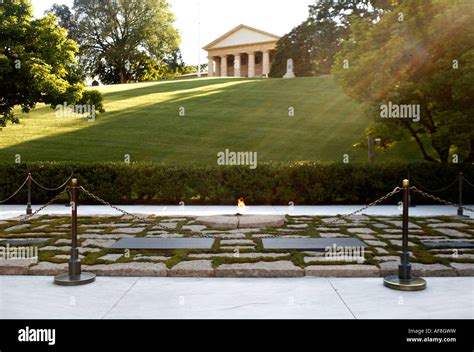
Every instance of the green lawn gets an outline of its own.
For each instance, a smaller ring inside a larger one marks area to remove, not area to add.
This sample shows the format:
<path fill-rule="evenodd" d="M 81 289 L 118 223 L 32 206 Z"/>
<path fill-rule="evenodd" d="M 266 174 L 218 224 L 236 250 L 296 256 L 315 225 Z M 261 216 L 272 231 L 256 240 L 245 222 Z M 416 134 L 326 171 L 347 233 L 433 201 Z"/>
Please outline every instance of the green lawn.
<path fill-rule="evenodd" d="M 99 87 L 104 94 L 107 112 L 97 117 L 96 121 L 89 122 L 84 118 L 58 118 L 49 107 L 39 106 L 29 114 L 21 114 L 21 124 L 7 127 L 0 131 L 0 161 L 13 162 L 15 154 L 20 154 L 23 162 L 36 161 L 123 161 L 125 154 L 130 154 L 133 161 L 152 161 L 172 164 L 187 163 L 216 164 L 217 153 L 225 150 L 258 152 L 258 161 L 342 161 L 343 154 L 349 154 L 351 161 L 366 161 L 367 151 L 351 147 L 362 136 L 369 122 L 360 107 L 343 94 L 330 76 L 315 78 L 299 78 L 292 80 L 275 79 L 259 80 L 214 78 L 210 79 L 146 83 Z M 387 161 L 418 157 L 417 151 L 412 146 L 400 145 L 392 151 L 379 155 L 379 160 Z M 292 106 L 295 110 L 295 116 L 289 117 L 288 110 Z M 178 116 L 181 107 L 185 109 L 186 117 Z"/>

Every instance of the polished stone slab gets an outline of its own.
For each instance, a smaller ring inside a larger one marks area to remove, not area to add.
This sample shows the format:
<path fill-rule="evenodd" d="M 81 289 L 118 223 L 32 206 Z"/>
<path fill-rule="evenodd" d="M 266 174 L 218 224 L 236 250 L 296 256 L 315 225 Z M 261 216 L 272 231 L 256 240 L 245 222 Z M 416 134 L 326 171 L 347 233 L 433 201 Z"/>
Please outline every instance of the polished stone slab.
<path fill-rule="evenodd" d="M 424 245 L 430 247 L 434 247 L 438 248 L 439 247 L 458 248 L 474 248 L 474 244 L 473 243 L 465 242 L 448 242 L 450 241 L 444 242 L 440 242 L 426 241 L 421 243 Z"/>
<path fill-rule="evenodd" d="M 51 238 L 42 239 L 38 238 L 34 238 L 36 239 L 1 239 L 0 241 L 0 245 L 25 246 L 28 245 L 42 244 L 47 242 L 51 240 Z"/>
<path fill-rule="evenodd" d="M 367 248 L 366 244 L 360 240 L 355 238 L 290 238 L 292 239 L 284 238 L 274 238 L 270 239 L 262 239 L 264 249 L 280 249 L 307 250 L 323 251 L 327 249 L 326 248 L 335 246 L 340 247 L 356 247 Z"/>
<path fill-rule="evenodd" d="M 118 241 L 109 248 L 114 249 L 152 249 L 150 250 L 157 249 L 211 249 L 214 243 L 215 239 L 199 238 L 125 238 Z"/>

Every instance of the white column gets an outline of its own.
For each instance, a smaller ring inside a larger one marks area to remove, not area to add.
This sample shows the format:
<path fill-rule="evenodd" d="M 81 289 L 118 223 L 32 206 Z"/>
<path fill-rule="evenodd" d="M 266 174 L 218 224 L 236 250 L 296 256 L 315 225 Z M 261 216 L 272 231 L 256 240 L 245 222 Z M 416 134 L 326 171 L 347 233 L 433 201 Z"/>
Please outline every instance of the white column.
<path fill-rule="evenodd" d="M 211 56 L 208 60 L 208 77 L 214 77 L 214 61 L 212 57 Z"/>
<path fill-rule="evenodd" d="M 248 55 L 248 77 L 250 78 L 254 78 L 255 76 L 255 53 L 253 52 L 249 52 Z"/>
<path fill-rule="evenodd" d="M 221 71 L 220 73 L 222 77 L 227 77 L 228 73 L 227 66 L 227 55 L 223 55 L 225 56 L 221 56 L 221 60 L 220 71 Z"/>
<path fill-rule="evenodd" d="M 215 61 L 215 77 L 219 77 L 220 75 L 220 62 L 216 60 Z"/>
<path fill-rule="evenodd" d="M 240 53 L 238 54 L 234 54 L 234 76 L 237 77 L 241 77 L 241 55 Z"/>
<path fill-rule="evenodd" d="M 262 73 L 264 77 L 267 77 L 270 72 L 270 55 L 269 51 L 264 51 L 263 54 L 263 71 Z"/>

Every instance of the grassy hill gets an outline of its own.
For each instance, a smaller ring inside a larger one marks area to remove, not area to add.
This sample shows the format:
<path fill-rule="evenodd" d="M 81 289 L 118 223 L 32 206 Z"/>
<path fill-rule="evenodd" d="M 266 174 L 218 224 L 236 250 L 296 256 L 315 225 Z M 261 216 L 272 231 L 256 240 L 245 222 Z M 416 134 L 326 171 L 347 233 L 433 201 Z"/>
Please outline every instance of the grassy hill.
<path fill-rule="evenodd" d="M 53 109 L 41 105 L 29 114 L 21 114 L 21 124 L 7 127 L 0 131 L 0 161 L 12 162 L 16 154 L 21 154 L 23 162 L 34 161 L 124 161 L 124 154 L 130 154 L 133 161 L 152 161 L 173 164 L 191 163 L 216 164 L 217 153 L 225 150 L 258 152 L 258 161 L 293 161 L 297 160 L 342 161 L 343 154 L 349 154 L 352 161 L 367 161 L 367 151 L 351 147 L 362 135 L 369 122 L 358 105 L 344 95 L 330 76 L 315 78 L 300 78 L 292 80 L 275 79 L 259 80 L 215 78 L 198 80 L 157 82 L 99 87 L 104 94 L 107 113 L 98 116 L 94 122 L 89 122 L 84 118 L 57 118 Z M 415 148 L 401 145 L 394 150 L 379 156 L 379 160 L 388 161 L 417 156 Z M 179 108 L 185 108 L 186 117 L 179 116 Z M 289 117 L 289 107 L 294 107 L 295 116 Z"/>

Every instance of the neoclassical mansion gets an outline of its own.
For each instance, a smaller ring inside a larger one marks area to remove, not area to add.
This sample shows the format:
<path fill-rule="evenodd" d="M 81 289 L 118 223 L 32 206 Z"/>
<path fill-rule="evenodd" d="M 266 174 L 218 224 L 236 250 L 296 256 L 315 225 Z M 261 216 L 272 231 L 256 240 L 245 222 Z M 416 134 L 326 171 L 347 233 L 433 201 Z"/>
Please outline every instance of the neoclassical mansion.
<path fill-rule="evenodd" d="M 251 78 L 258 77 L 267 77 L 270 72 L 271 66 L 273 62 L 276 45 L 280 37 L 276 35 L 245 25 L 240 25 L 220 37 L 202 48 L 208 52 L 209 77 L 247 77 Z"/>

